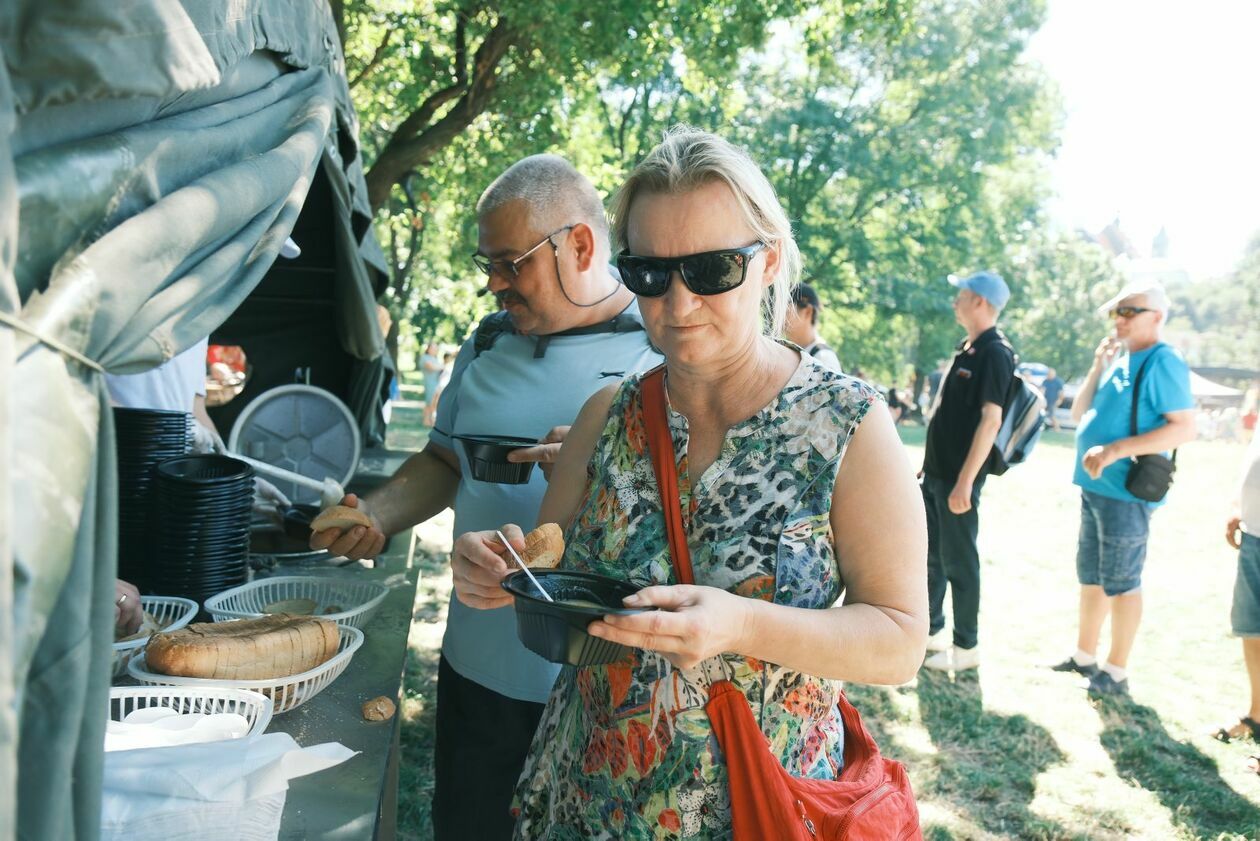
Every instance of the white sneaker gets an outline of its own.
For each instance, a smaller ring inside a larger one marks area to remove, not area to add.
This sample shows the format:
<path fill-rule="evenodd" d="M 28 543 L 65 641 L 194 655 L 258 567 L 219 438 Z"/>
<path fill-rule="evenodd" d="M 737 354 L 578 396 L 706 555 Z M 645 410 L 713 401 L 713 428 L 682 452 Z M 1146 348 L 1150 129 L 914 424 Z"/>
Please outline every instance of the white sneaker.
<path fill-rule="evenodd" d="M 948 651 L 951 646 L 951 635 L 942 630 L 929 636 L 927 643 L 927 652 L 937 652 Z"/>
<path fill-rule="evenodd" d="M 969 649 L 965 649 L 954 647 L 953 652 L 952 666 L 954 671 L 963 671 L 977 668 L 980 662 L 978 646 Z"/>
<path fill-rule="evenodd" d="M 927 658 L 923 664 L 923 668 L 939 671 L 962 671 L 977 668 L 979 664 L 979 656 L 978 647 L 970 649 L 963 649 L 953 646 L 948 649 L 936 652 Z"/>

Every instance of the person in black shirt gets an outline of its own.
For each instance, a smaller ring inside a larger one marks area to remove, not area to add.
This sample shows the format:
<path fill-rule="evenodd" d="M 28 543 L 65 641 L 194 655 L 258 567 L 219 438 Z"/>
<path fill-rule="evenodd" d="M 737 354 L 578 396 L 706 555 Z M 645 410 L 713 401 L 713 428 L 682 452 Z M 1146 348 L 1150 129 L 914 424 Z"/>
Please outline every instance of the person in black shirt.
<path fill-rule="evenodd" d="M 960 671 L 978 666 L 979 557 L 977 549 L 978 505 L 994 441 L 1002 421 L 1002 411 L 1015 374 L 1015 354 L 997 326 L 998 315 L 1011 295 L 1001 276 L 983 271 L 966 278 L 949 277 L 950 283 L 959 289 L 953 305 L 957 322 L 968 332 L 940 386 L 936 408 L 928 427 L 925 456 L 921 474 L 929 537 L 928 573 L 931 638 L 925 668 Z M 953 645 L 944 634 L 943 603 L 947 587 L 952 591 Z"/>

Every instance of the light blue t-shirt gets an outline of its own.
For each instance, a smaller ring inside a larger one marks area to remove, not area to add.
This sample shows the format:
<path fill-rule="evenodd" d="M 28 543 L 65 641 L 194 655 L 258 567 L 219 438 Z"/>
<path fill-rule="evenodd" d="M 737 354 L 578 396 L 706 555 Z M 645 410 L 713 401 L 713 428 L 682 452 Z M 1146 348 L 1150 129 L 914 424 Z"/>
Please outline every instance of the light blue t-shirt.
<path fill-rule="evenodd" d="M 474 480 L 462 445 L 452 435 L 481 435 L 541 438 L 555 426 L 571 425 L 587 399 L 598 390 L 629 375 L 653 368 L 664 360 L 650 347 L 646 331 L 549 336 L 543 357 L 535 358 L 538 339 L 513 333 L 501 334 L 491 347 L 475 357 L 474 338 L 465 342 L 455 361 L 451 379 L 441 399 L 430 440 L 457 453 L 463 473 L 455 501 L 454 535 L 516 523 L 526 532 L 533 528 L 548 483 L 536 466 L 527 484 L 496 484 Z M 526 649 L 518 640 L 513 606 L 487 611 L 469 608 L 452 595 L 441 652 L 456 672 L 498 693 L 521 700 L 545 703 L 560 668 Z M 638 317 L 637 300 L 624 311 Z"/>
<path fill-rule="evenodd" d="M 1133 381 L 1144 361 L 1150 358 L 1143 374 L 1137 421 L 1138 435 L 1166 425 L 1165 414 L 1194 408 L 1194 403 L 1190 387 L 1189 368 L 1180 354 L 1168 344 L 1158 343 L 1148 349 L 1120 357 L 1101 378 L 1090 408 L 1084 415 L 1076 431 L 1077 456 L 1073 481 L 1085 490 L 1119 500 L 1142 502 L 1124 487 L 1131 461 L 1123 458 L 1105 468 L 1098 479 L 1091 479 L 1082 466 L 1081 459 L 1091 447 L 1110 443 L 1131 436 L 1130 424 Z M 1154 507 L 1161 503 L 1146 503 Z"/>

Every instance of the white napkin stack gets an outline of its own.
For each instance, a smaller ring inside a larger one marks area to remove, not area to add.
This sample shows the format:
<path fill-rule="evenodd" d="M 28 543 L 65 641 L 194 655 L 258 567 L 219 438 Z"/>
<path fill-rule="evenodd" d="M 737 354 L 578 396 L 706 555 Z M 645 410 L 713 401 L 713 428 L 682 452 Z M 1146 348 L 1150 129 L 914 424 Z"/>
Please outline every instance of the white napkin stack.
<path fill-rule="evenodd" d="M 273 841 L 278 836 L 288 780 L 338 765 L 357 753 L 335 742 L 302 748 L 286 733 L 271 733 L 251 738 L 160 748 L 114 751 L 105 756 L 101 841 Z"/>

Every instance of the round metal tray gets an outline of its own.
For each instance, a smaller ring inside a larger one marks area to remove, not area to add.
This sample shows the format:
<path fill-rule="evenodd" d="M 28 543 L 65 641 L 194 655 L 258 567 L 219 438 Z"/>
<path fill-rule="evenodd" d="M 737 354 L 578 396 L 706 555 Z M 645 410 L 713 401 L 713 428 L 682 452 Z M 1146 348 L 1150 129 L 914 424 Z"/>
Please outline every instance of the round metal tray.
<path fill-rule="evenodd" d="M 361 434 L 354 417 L 342 401 L 326 390 L 301 383 L 274 388 L 256 397 L 237 418 L 230 435 L 229 446 L 232 451 L 317 480 L 330 477 L 344 485 L 348 483 L 357 469 L 361 451 Z M 319 503 L 319 492 L 271 477 L 266 477 L 294 503 Z"/>

